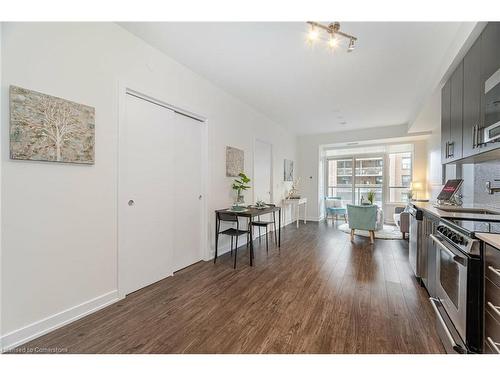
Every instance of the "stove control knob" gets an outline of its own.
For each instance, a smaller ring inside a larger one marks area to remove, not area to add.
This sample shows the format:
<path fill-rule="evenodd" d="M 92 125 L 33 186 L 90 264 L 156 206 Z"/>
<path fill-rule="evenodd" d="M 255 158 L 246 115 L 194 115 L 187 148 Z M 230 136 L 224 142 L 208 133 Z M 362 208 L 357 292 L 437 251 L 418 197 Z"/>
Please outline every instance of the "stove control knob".
<path fill-rule="evenodd" d="M 459 239 L 459 237 L 455 234 L 451 234 L 450 238 L 454 243 L 458 243 Z"/>

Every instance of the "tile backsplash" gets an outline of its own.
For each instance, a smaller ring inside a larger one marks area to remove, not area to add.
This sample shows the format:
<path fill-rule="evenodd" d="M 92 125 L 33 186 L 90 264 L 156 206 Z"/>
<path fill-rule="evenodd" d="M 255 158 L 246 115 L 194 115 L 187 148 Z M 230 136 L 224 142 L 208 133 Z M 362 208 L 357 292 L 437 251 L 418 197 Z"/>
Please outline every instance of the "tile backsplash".
<path fill-rule="evenodd" d="M 494 160 L 475 164 L 452 165 L 448 165 L 445 171 L 446 175 L 446 179 L 463 178 L 464 182 L 460 192 L 463 195 L 463 204 L 477 204 L 494 206 L 500 208 L 500 194 L 498 193 L 491 195 L 486 191 L 486 182 L 491 181 L 493 186 L 500 186 L 500 181 L 493 181 L 496 179 L 500 179 L 500 160 Z"/>
<path fill-rule="evenodd" d="M 494 179 L 500 179 L 500 159 L 491 161 L 480 163 L 474 165 L 473 181 L 474 191 L 474 203 L 481 204 L 491 205 L 500 207 L 500 194 L 497 193 L 492 195 L 488 194 L 486 187 L 486 181 L 492 181 L 492 186 L 500 186 L 500 181 L 494 181 Z M 471 178 L 466 174 L 462 177 L 465 179 Z"/>

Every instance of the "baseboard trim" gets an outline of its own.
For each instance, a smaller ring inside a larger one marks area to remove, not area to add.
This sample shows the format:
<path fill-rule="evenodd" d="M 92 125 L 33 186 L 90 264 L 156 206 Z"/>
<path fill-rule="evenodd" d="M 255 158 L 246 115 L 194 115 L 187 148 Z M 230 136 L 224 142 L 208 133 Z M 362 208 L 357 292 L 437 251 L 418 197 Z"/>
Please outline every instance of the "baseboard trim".
<path fill-rule="evenodd" d="M 7 351 L 43 335 L 101 309 L 119 300 L 118 291 L 114 290 L 70 308 L 38 321 L 16 330 L 8 333 L 2 336 L 2 352 Z"/>

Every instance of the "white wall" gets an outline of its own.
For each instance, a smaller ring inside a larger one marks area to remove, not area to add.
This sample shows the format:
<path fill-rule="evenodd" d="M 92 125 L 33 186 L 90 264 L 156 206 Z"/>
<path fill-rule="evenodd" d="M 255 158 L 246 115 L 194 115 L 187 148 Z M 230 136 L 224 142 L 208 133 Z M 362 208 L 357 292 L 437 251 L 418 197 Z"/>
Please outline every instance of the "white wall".
<path fill-rule="evenodd" d="M 342 143 L 352 142 L 373 141 L 385 139 L 398 138 L 404 139 L 409 136 L 407 125 L 401 125 L 399 126 L 391 126 L 379 128 L 373 128 L 324 134 L 299 136 L 298 139 L 299 173 L 301 180 L 300 192 L 302 196 L 308 197 L 308 220 L 321 220 L 323 217 L 323 194 L 321 192 L 321 175 L 319 166 L 321 160 L 320 149 L 322 145 L 328 145 Z M 408 140 L 404 143 L 415 143 L 415 163 L 413 171 L 414 179 L 425 183 L 426 179 L 426 163 L 427 150 L 426 145 L 424 141 L 412 142 Z M 391 217 L 390 213 L 384 216 Z"/>
<path fill-rule="evenodd" d="M 225 177 L 225 145 L 231 145 L 245 150 L 245 171 L 252 178 L 253 146 L 255 137 L 273 144 L 274 197 L 276 201 L 284 196 L 286 188 L 283 182 L 283 158 L 296 160 L 296 137 L 250 107 L 224 92 L 113 23 L 6 23 L 3 29 L 2 92 L 2 172 L 3 176 L 2 207 L 3 224 L 2 311 L 4 345 L 9 346 L 28 337 L 115 300 L 117 288 L 117 167 L 118 82 L 126 82 L 133 87 L 136 82 L 149 93 L 161 95 L 160 99 L 208 118 L 209 134 L 209 188 L 208 205 L 210 244 L 213 248 L 213 210 L 226 207 L 232 202 L 231 179 Z M 96 107 L 96 164 L 91 166 L 8 160 L 8 87 L 13 84 Z"/>
<path fill-rule="evenodd" d="M 3 183 L 2 174 L 2 169 L 0 166 L 0 352 L 3 347 L 2 330 L 3 325 L 2 320 L 2 308 L 3 303 L 2 284 L 2 250 L 3 246 L 2 225 L 2 198 L 1 200 L 2 192 L 2 187 Z M 0 83 L 2 80 L 2 32 L 3 24 L 4 23 L 0 22 Z M 2 105 L 1 107 L 2 100 L 2 96 L 3 90 L 0 89 L 0 124 L 2 120 Z M 2 142 L 0 142 L 0 155 L 3 155 L 2 148 Z"/>

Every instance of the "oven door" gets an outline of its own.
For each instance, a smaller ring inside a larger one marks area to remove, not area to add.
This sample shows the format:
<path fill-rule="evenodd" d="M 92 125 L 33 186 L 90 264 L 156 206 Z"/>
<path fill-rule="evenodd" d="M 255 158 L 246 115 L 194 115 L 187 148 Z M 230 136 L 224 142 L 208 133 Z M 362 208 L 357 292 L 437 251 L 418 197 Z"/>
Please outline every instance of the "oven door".
<path fill-rule="evenodd" d="M 436 255 L 436 295 L 463 340 L 466 340 L 466 320 L 467 298 L 467 277 L 468 257 L 441 238 L 437 235 L 430 235 L 435 245 Z"/>

